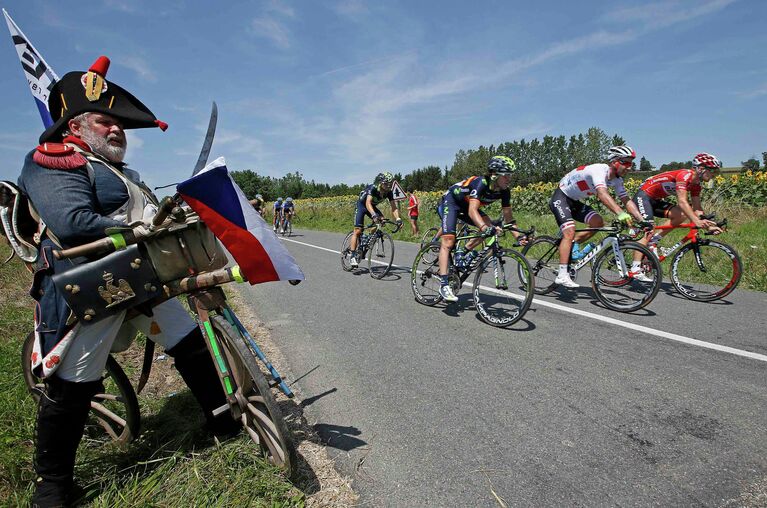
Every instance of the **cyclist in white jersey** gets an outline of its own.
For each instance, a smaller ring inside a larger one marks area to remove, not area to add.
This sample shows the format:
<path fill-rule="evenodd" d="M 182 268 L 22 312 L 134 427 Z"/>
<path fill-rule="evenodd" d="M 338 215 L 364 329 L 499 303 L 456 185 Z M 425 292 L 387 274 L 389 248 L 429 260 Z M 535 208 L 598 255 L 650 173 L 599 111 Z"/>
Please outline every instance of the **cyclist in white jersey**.
<path fill-rule="evenodd" d="M 585 231 L 575 234 L 575 221 L 584 222 L 591 228 L 598 228 L 604 225 L 603 218 L 582 200 L 594 195 L 623 222 L 630 222 L 632 216 L 641 222 L 642 217 L 634 203 L 630 200 L 623 183 L 623 178 L 632 166 L 636 154 L 634 150 L 627 146 L 614 146 L 608 150 L 608 164 L 597 163 L 576 168 L 563 177 L 549 202 L 549 206 L 556 219 L 562 234 L 562 240 L 559 246 L 560 262 L 556 283 L 569 288 L 576 288 L 580 286 L 569 277 L 568 264 L 572 253 L 573 259 L 578 259 L 587 253 L 587 249 L 580 251 L 578 245 L 593 236 L 594 232 Z M 629 213 L 625 212 L 608 193 L 608 186 L 612 188 Z"/>

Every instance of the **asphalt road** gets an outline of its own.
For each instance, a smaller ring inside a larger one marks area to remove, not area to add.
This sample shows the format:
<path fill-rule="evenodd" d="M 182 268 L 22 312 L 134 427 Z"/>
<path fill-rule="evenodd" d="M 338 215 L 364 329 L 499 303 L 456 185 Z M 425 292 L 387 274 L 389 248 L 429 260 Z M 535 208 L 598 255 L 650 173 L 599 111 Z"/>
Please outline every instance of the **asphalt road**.
<path fill-rule="evenodd" d="M 308 277 L 299 287 L 273 283 L 241 289 L 259 317 L 266 322 L 289 365 L 286 373 L 305 399 L 307 417 L 314 422 L 341 471 L 352 478 L 365 506 L 498 506 L 496 495 L 510 506 L 701 506 L 718 506 L 767 480 L 767 293 L 738 291 L 719 304 L 692 303 L 663 290 L 646 310 L 632 316 L 607 310 L 595 303 L 589 287 L 537 297 L 525 319 L 506 331 L 483 324 L 470 306 L 470 289 L 462 289 L 460 303 L 429 308 L 413 301 L 408 272 L 418 246 L 396 241 L 395 265 L 401 266 L 384 280 L 373 280 L 364 268 L 355 273 L 342 272 L 337 252 L 344 235 L 302 230 L 285 243 Z"/>

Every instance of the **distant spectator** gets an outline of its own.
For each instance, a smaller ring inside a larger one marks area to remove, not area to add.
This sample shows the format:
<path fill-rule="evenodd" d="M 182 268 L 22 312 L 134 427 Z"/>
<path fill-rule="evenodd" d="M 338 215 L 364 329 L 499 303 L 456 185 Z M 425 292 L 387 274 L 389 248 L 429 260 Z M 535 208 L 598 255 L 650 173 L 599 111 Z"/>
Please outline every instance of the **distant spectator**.
<path fill-rule="evenodd" d="M 417 222 L 418 218 L 418 213 L 419 201 L 414 193 L 414 189 L 412 187 L 407 190 L 408 195 L 409 193 L 408 209 L 408 213 L 411 225 L 411 230 L 413 235 L 416 236 L 419 234 L 419 231 Z"/>

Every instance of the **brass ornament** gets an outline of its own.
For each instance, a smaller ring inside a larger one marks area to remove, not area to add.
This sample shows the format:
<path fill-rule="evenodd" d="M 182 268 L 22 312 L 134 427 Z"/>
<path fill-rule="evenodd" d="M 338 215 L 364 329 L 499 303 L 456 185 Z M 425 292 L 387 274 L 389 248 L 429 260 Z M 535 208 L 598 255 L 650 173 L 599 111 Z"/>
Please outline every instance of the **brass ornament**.
<path fill-rule="evenodd" d="M 105 271 L 102 277 L 105 281 L 105 286 L 98 286 L 98 293 L 107 303 L 106 309 L 112 307 L 135 297 L 135 293 L 128 282 L 124 279 L 119 279 L 116 285 L 114 282 L 114 274 Z"/>

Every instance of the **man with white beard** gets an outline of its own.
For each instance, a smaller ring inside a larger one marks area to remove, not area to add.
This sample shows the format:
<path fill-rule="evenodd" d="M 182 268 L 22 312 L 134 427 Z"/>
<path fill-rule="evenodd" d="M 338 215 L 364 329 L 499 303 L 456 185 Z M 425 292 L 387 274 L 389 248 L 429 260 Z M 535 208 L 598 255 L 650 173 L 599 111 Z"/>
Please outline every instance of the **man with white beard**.
<path fill-rule="evenodd" d="M 125 310 L 91 324 L 77 322 L 52 279 L 53 275 L 65 272 L 93 259 L 57 260 L 52 254 L 52 249 L 69 248 L 102 238 L 115 231 L 148 220 L 156 210 L 157 200 L 137 174 L 123 163 L 127 146 L 125 128 L 168 127 L 129 92 L 105 79 L 110 60 L 101 56 L 88 71 L 68 73 L 52 87 L 48 100 L 49 110 L 55 123 L 40 136 L 40 145 L 27 156 L 18 182 L 45 226 L 40 238 L 39 253 L 31 295 L 37 302 L 35 317 L 36 343 L 30 360 L 34 372 L 45 380 L 45 391 L 41 396 L 36 424 L 34 465 L 37 475 L 33 506 L 68 506 L 73 500 L 75 452 L 82 437 L 92 397 L 103 390 L 101 380 L 107 359 L 116 337 L 142 332 L 151 340 L 163 346 L 202 408 L 210 431 L 219 436 L 232 436 L 240 427 L 227 412 L 217 417 L 211 412 L 227 402 L 199 328 L 177 300 L 169 300 L 148 313 L 124 322 Z M 117 247 L 121 232 L 112 236 Z"/>

